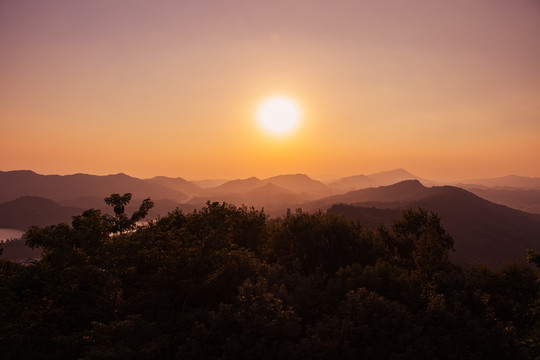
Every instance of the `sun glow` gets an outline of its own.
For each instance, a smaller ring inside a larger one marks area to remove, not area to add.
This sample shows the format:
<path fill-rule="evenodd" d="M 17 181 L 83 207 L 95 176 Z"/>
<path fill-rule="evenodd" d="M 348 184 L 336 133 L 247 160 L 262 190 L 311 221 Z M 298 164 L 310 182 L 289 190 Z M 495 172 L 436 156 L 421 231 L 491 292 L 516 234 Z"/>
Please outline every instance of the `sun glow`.
<path fill-rule="evenodd" d="M 275 135 L 282 135 L 289 134 L 298 127 L 301 117 L 300 109 L 294 101 L 286 97 L 274 97 L 266 100 L 259 105 L 256 113 L 258 122 L 263 129 L 268 132 Z"/>

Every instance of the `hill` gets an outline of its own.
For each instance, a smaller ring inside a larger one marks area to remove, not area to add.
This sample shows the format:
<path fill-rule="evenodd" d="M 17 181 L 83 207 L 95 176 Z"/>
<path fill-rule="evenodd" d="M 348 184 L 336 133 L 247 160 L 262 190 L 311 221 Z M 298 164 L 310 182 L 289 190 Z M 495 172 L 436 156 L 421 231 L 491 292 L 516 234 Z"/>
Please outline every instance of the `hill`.
<path fill-rule="evenodd" d="M 25 231 L 32 225 L 41 226 L 53 225 L 62 222 L 70 222 L 72 216 L 81 213 L 83 209 L 76 207 L 71 207 L 63 206 L 51 200 L 39 197 L 29 196 L 24 196 L 12 201 L 0 203 L 0 227 L 18 229 Z"/>
<path fill-rule="evenodd" d="M 212 197 L 207 197 L 201 196 L 190 199 L 187 204 L 193 205 L 195 207 L 202 207 L 208 201 L 214 202 L 215 201 L 224 202 L 240 206 L 244 205 L 249 207 L 264 208 L 266 213 L 270 215 L 280 215 L 284 213 L 287 207 L 297 203 L 301 203 L 306 200 L 305 195 L 295 193 L 271 183 L 267 183 L 246 192 L 232 192 L 212 195 Z"/>
<path fill-rule="evenodd" d="M 390 185 L 401 181 L 415 179 L 421 179 L 402 168 L 393 170 L 375 173 L 367 175 L 358 175 L 341 178 L 329 184 L 330 187 L 341 190 L 349 191 L 372 187 Z"/>
<path fill-rule="evenodd" d="M 329 195 L 333 193 L 332 189 L 320 181 L 311 178 L 304 174 L 289 174 L 287 175 L 281 175 L 268 178 L 262 181 L 269 183 L 274 184 L 291 192 L 302 194 L 306 197 L 312 198 L 316 198 Z"/>
<path fill-rule="evenodd" d="M 426 188 L 417 181 L 407 181 L 390 186 L 351 192 L 340 197 L 339 202 L 364 208 L 369 207 L 385 208 L 398 210 L 421 207 L 435 212 L 441 217 L 443 225 L 454 238 L 456 252 L 451 256 L 455 262 L 466 265 L 478 262 L 486 262 L 493 265 L 498 264 L 513 258 L 524 258 L 526 249 L 530 248 L 538 251 L 540 247 L 540 216 L 509 208 L 483 199 L 472 193 L 460 188 L 449 186 Z M 367 222 L 373 223 L 373 218 L 376 214 L 370 213 L 371 218 L 362 213 L 366 211 L 345 207 L 333 207 L 330 211 L 336 214 L 341 214 L 347 217 L 361 220 L 367 218 Z M 334 198 L 327 198 L 319 202 L 327 206 L 332 203 Z M 388 222 L 388 217 L 379 216 L 379 221 Z"/>
<path fill-rule="evenodd" d="M 57 175 L 42 175 L 29 171 L 12 171 L 0 172 L 0 201 L 10 201 L 22 196 L 34 196 L 48 198 L 56 201 L 84 197 L 97 197 L 102 199 L 113 193 L 132 193 L 134 198 L 170 199 L 178 202 L 188 198 L 183 192 L 171 189 L 123 174 L 101 176 L 82 174 L 67 175 L 63 176 Z"/>
<path fill-rule="evenodd" d="M 357 175 L 345 177 L 330 183 L 329 186 L 334 189 L 344 191 L 349 191 L 381 186 L 391 185 L 406 180 L 418 180 L 427 185 L 440 185 L 441 183 L 436 181 L 424 179 L 412 174 L 404 169 L 394 169 L 396 170 L 384 171 L 367 175 Z"/>
<path fill-rule="evenodd" d="M 179 191 L 188 195 L 193 195 L 199 192 L 202 188 L 197 185 L 180 177 L 174 178 L 162 176 L 157 176 L 149 179 L 145 179 L 145 181 L 150 183 L 159 185 L 172 190 Z"/>
<path fill-rule="evenodd" d="M 466 187 L 471 187 L 471 185 L 480 185 L 488 187 L 505 187 L 510 188 L 533 189 L 540 189 L 540 178 L 536 177 L 526 177 L 514 175 L 502 176 L 504 177 L 489 178 L 471 179 L 460 182 L 463 184 L 467 184 Z"/>
<path fill-rule="evenodd" d="M 219 186 L 228 181 L 227 179 L 204 179 L 200 180 L 191 180 L 190 182 L 201 188 L 210 188 Z"/>
<path fill-rule="evenodd" d="M 317 180 L 315 180 L 304 174 L 287 174 L 261 179 L 254 177 L 232 180 L 216 187 L 205 189 L 198 194 L 197 199 L 190 200 L 190 203 L 204 199 L 214 201 L 221 199 L 235 199 L 233 203 L 238 204 L 238 199 L 246 199 L 250 205 L 255 202 L 249 198 L 251 192 L 266 185 L 271 184 L 290 193 L 296 195 L 284 199 L 283 207 L 292 204 L 302 199 L 302 201 L 314 199 L 330 195 L 333 193 L 332 189 L 328 186 Z M 276 204 L 275 198 L 267 197 L 268 204 Z M 261 204 L 261 193 L 257 193 L 256 203 Z M 240 196 L 236 195 L 243 194 Z"/>
<path fill-rule="evenodd" d="M 282 204 L 295 202 L 301 200 L 301 196 L 284 188 L 279 186 L 272 183 L 268 183 L 262 186 L 244 194 L 243 195 L 243 201 L 247 203 L 248 202 L 252 202 L 254 206 L 263 207 L 267 206 L 270 207 L 280 206 Z"/>
<path fill-rule="evenodd" d="M 218 186 L 210 188 L 205 189 L 204 194 L 213 195 L 218 195 L 236 193 L 241 193 L 250 191 L 255 189 L 263 185 L 265 183 L 257 177 L 251 177 L 246 179 L 237 179 L 228 181 Z"/>
<path fill-rule="evenodd" d="M 406 180 L 393 185 L 374 187 L 352 191 L 340 195 L 336 195 L 309 202 L 303 205 L 303 208 L 309 211 L 320 209 L 325 209 L 334 204 L 341 203 L 349 204 L 363 202 L 385 203 L 390 202 L 402 202 L 412 200 L 422 196 L 428 192 L 428 188 L 424 187 L 418 180 Z"/>
<path fill-rule="evenodd" d="M 464 185 L 463 188 L 487 200 L 513 208 L 531 213 L 540 214 L 540 189 L 530 189 L 508 188 L 494 188 L 470 186 Z"/>
<path fill-rule="evenodd" d="M 335 181 L 328 184 L 333 188 L 350 191 L 362 188 L 370 187 L 374 187 L 374 181 L 369 176 L 365 175 L 355 175 L 353 176 L 345 177 Z"/>

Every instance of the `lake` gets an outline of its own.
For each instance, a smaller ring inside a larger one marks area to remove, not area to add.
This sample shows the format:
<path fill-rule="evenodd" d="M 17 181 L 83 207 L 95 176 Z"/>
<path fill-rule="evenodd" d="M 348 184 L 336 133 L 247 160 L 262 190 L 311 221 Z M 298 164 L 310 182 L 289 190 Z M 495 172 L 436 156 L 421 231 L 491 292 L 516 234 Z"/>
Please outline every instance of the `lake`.
<path fill-rule="evenodd" d="M 2 242 L 8 239 L 19 238 L 26 232 L 19 230 L 16 229 L 0 228 L 0 241 Z"/>

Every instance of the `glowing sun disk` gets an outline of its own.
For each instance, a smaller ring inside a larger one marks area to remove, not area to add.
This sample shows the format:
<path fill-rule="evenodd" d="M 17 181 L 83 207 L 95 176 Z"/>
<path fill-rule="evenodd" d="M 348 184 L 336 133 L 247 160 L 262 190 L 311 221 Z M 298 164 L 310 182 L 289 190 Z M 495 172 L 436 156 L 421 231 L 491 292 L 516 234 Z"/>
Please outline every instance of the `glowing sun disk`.
<path fill-rule="evenodd" d="M 292 132 L 299 124 L 301 113 L 295 102 L 288 98 L 284 97 L 273 97 L 262 102 L 257 110 L 257 119 L 264 130 L 275 135 L 283 135 Z"/>

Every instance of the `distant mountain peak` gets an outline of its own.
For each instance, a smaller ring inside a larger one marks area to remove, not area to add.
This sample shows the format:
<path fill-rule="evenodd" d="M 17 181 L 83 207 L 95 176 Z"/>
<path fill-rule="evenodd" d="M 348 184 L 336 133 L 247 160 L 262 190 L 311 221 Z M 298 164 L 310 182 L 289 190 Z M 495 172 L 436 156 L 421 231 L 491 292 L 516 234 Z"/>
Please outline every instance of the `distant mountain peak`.
<path fill-rule="evenodd" d="M 0 173 L 2 173 L 9 174 L 7 173 L 14 174 L 27 174 L 38 175 L 37 173 L 31 170 L 11 170 L 9 171 L 0 171 Z"/>
<path fill-rule="evenodd" d="M 405 180 L 398 182 L 394 184 L 376 187 L 372 187 L 349 192 L 348 194 L 353 193 L 363 193 L 367 191 L 388 192 L 405 194 L 421 192 L 426 191 L 424 190 L 429 189 L 423 185 L 419 180 L 415 179 L 411 179 L 409 180 Z"/>
<path fill-rule="evenodd" d="M 343 178 L 333 182 L 329 185 L 337 189 L 343 191 L 348 191 L 368 188 L 372 187 L 385 186 L 397 183 L 404 180 L 415 179 L 419 178 L 404 169 L 401 168 L 392 170 L 375 173 L 368 175 L 356 175 Z"/>
<path fill-rule="evenodd" d="M 232 184 L 240 184 L 253 183 L 257 183 L 261 181 L 260 179 L 254 176 L 251 177 L 243 179 L 236 179 L 228 181 L 222 185 L 220 186 L 226 186 Z"/>
<path fill-rule="evenodd" d="M 130 178 L 132 177 L 126 174 L 121 172 L 121 173 L 114 174 L 108 175 L 112 177 L 126 178 Z"/>
<path fill-rule="evenodd" d="M 274 176 L 265 179 L 266 181 L 279 180 L 298 180 L 319 181 L 313 179 L 307 175 L 302 173 L 298 173 L 296 174 L 286 174 Z"/>
<path fill-rule="evenodd" d="M 406 170 L 402 168 L 401 168 L 390 170 L 374 173 L 367 176 L 385 176 L 389 175 L 398 176 L 409 176 L 413 178 L 417 178 L 413 174 Z"/>
<path fill-rule="evenodd" d="M 168 181 L 175 182 L 188 183 L 189 181 L 181 177 L 175 177 L 159 176 L 155 176 L 155 177 L 143 180 L 153 182 L 158 182 L 162 181 L 164 182 Z"/>
<path fill-rule="evenodd" d="M 383 186 L 384 187 L 394 187 L 411 188 L 418 189 L 420 188 L 425 189 L 426 187 L 417 179 L 411 179 L 407 180 L 404 180 L 391 185 Z"/>

